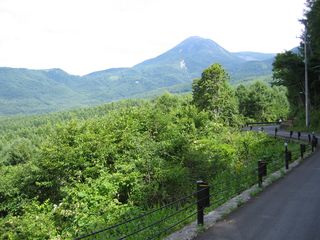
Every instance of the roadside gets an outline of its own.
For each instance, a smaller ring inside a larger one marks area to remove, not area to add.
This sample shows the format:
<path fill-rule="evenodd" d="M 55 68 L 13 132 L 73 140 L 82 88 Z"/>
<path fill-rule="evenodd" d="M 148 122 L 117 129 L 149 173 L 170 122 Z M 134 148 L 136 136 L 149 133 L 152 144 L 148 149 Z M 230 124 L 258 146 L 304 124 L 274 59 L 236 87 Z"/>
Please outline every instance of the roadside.
<path fill-rule="evenodd" d="M 230 200 L 226 203 L 216 209 L 205 216 L 205 224 L 203 228 L 199 228 L 195 222 L 188 226 L 187 226 L 180 231 L 170 235 L 167 239 L 173 240 L 174 239 L 202 239 L 228 239 L 230 238 L 207 238 L 216 227 L 216 224 L 221 224 L 216 222 L 220 220 L 225 216 L 232 211 L 237 208 L 245 202 L 249 201 L 247 205 L 254 200 L 249 200 L 254 196 L 262 190 L 256 185 L 251 188 L 245 191 L 239 195 Z M 269 185 L 276 180 L 282 177 L 286 171 L 280 170 L 270 175 L 264 182 L 264 187 Z M 271 127 L 264 127 L 264 131 L 265 131 L 271 135 L 273 135 L 275 130 L 276 125 Z M 290 164 L 289 172 L 300 163 L 300 159 Z M 286 137 L 290 137 L 290 133 L 283 131 L 279 131 L 279 136 Z M 199 232 L 209 228 L 209 233 L 204 233 L 196 237 Z M 308 134 L 301 134 L 301 138 L 308 139 Z M 248 239 L 246 238 L 241 238 L 238 236 L 230 239 Z M 252 129 L 256 131 L 261 128 L 257 127 Z M 258 238 L 251 238 L 254 239 L 260 239 Z M 200 238 L 204 235 L 204 238 Z"/>
<path fill-rule="evenodd" d="M 292 171 L 284 178 L 272 185 L 266 188 L 262 193 L 251 199 L 245 204 L 217 223 L 194 239 L 197 240 L 222 239 L 239 240 L 253 240 L 257 239 L 262 240 L 276 240 L 280 239 L 301 240 L 308 239 L 313 240 L 320 239 L 320 205 L 318 204 L 320 200 L 320 191 L 318 185 L 320 178 L 320 152 L 318 150 L 298 167 Z M 290 138 L 290 132 L 281 130 L 277 132 L 279 136 Z M 264 127 L 263 130 L 270 134 L 275 132 L 275 126 Z M 300 139 L 308 140 L 308 133 L 301 133 Z M 297 138 L 297 135 L 292 137 Z M 258 130 L 253 128 L 252 130 Z"/>

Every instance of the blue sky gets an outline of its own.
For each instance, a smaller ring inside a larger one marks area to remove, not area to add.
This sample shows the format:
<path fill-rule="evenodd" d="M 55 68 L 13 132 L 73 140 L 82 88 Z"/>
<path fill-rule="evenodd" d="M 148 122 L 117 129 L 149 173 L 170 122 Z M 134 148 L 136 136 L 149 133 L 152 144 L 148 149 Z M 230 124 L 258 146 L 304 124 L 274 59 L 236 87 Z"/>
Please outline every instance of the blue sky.
<path fill-rule="evenodd" d="M 290 49 L 298 45 L 302 27 L 298 20 L 303 17 L 304 0 L 27 0 L 0 0 L 0 66 L 15 67 L 22 67 L 36 69 L 61 68 L 70 73 L 80 75 L 113 67 L 130 67 L 146 59 L 154 57 L 173 47 L 189 36 L 199 36 L 212 39 L 229 51 L 254 51 L 275 53 Z"/>

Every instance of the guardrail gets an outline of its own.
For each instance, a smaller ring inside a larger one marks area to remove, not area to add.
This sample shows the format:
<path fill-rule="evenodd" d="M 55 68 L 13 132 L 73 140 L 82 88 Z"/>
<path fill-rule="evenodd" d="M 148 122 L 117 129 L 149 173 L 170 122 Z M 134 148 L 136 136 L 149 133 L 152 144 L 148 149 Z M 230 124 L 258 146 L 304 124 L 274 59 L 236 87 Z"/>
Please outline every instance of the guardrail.
<path fill-rule="evenodd" d="M 282 123 L 278 121 L 274 121 L 272 122 L 247 122 L 246 125 L 247 127 L 253 125 L 277 125 Z"/>
<path fill-rule="evenodd" d="M 237 173 L 228 171 L 222 172 L 221 176 L 223 185 L 215 185 L 212 190 L 207 182 L 199 181 L 196 182 L 197 190 L 191 194 L 153 210 L 151 210 L 108 227 L 77 237 L 76 240 L 85 239 L 131 240 L 136 239 L 145 239 L 149 240 L 160 239 L 167 235 L 183 223 L 191 222 L 193 217 L 197 216 L 197 221 L 198 225 L 203 225 L 205 210 L 209 208 L 213 209 L 219 206 L 234 196 L 242 192 L 255 184 L 262 188 L 264 178 L 269 172 L 273 172 L 283 167 L 287 169 L 292 158 L 291 150 L 290 152 L 286 141 L 284 151 L 284 158 L 275 161 L 261 160 L 257 161 L 257 167 L 250 168 L 246 168 L 241 172 Z M 309 145 L 313 151 L 317 144 L 317 139 L 314 135 L 310 144 L 300 144 L 300 155 L 302 159 Z M 290 140 L 292 137 L 286 139 Z"/>

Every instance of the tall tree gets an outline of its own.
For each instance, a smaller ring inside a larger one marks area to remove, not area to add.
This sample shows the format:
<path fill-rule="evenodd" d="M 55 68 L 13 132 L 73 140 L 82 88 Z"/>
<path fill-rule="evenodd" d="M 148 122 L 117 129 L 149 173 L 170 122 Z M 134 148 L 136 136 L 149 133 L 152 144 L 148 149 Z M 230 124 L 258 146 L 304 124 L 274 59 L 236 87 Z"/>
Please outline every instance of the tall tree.
<path fill-rule="evenodd" d="M 235 115 L 238 111 L 237 103 L 234 92 L 228 82 L 229 80 L 229 76 L 220 64 L 213 64 L 208 68 L 204 70 L 200 79 L 195 79 L 192 86 L 193 96 L 193 101 L 196 106 L 201 110 L 206 110 L 210 111 L 213 115 L 221 118 L 229 124 L 233 124 Z"/>
<path fill-rule="evenodd" d="M 238 99 L 239 107 L 239 113 L 243 115 L 243 116 L 247 116 L 249 114 L 247 114 L 249 110 L 248 107 L 249 109 L 248 101 L 249 103 L 249 93 L 248 88 L 241 84 L 236 88 L 236 90 L 235 94 Z"/>
<path fill-rule="evenodd" d="M 307 34 L 307 42 L 310 52 L 309 51 L 310 56 L 310 60 L 313 65 L 313 61 L 316 61 L 315 64 L 319 64 L 320 54 L 320 40 L 319 42 L 320 36 L 320 1 L 318 0 L 307 0 L 307 4 L 308 9 L 305 14 L 306 19 L 301 21 L 306 25 L 306 28 L 307 32 L 303 34 Z M 316 70 L 319 72 L 320 69 Z"/>
<path fill-rule="evenodd" d="M 296 54 L 291 51 L 287 51 L 279 54 L 278 53 L 273 64 L 273 85 L 281 85 L 287 87 L 288 91 L 288 98 L 291 105 L 294 111 L 296 111 L 304 106 L 304 95 L 305 91 L 304 76 L 304 65 L 303 60 L 301 55 Z"/>
<path fill-rule="evenodd" d="M 239 85 L 236 90 L 236 96 L 238 97 L 239 105 L 239 112 L 245 117 L 253 119 L 257 121 L 274 121 L 280 118 L 283 118 L 287 116 L 289 111 L 289 106 L 286 94 L 285 88 L 276 86 L 271 87 L 265 83 L 259 81 L 246 87 L 242 85 Z"/>
<path fill-rule="evenodd" d="M 306 4 L 307 8 L 305 12 L 305 19 L 300 20 L 305 26 L 306 31 L 302 34 L 300 48 L 298 53 L 294 53 L 290 51 L 278 54 L 273 64 L 273 77 L 274 79 L 273 84 L 286 86 L 288 89 L 288 97 L 294 114 L 299 112 L 300 109 L 304 107 L 305 96 L 304 57 L 304 51 L 305 43 L 306 41 L 307 50 L 309 93 L 309 97 L 311 109 L 320 109 L 320 95 L 318 94 L 320 91 L 320 16 L 320 0 L 307 0 Z"/>
<path fill-rule="evenodd" d="M 307 0 L 307 4 L 306 4 L 308 8 L 305 14 L 305 19 L 301 21 L 305 24 L 305 30 L 304 35 L 306 35 L 308 55 L 309 74 L 310 88 L 310 99 L 311 103 L 315 108 L 320 109 L 320 98 L 319 94 L 320 88 L 320 32 L 320 0 Z"/>

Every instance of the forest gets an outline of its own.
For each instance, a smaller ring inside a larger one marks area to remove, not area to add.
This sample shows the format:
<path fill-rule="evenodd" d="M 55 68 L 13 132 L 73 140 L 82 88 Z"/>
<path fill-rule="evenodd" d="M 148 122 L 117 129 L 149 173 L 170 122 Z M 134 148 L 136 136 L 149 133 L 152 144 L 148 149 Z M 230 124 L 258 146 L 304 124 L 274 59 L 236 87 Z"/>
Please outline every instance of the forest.
<path fill-rule="evenodd" d="M 79 110 L 35 116 L 0 118 L 0 231 L 2 239 L 71 239 L 75 237 L 115 223 L 126 216 L 132 216 L 177 199 L 194 191 L 196 180 L 202 179 L 208 181 L 223 182 L 225 172 L 238 172 L 255 166 L 258 158 L 281 158 L 283 144 L 261 133 L 241 132 L 241 126 L 247 121 L 270 121 L 285 117 L 289 112 L 289 104 L 286 98 L 286 89 L 280 86 L 271 87 L 260 81 L 248 86 L 240 85 L 235 89 L 228 84 L 228 75 L 220 64 L 214 64 L 204 71 L 201 78 L 194 80 L 192 94 L 180 95 L 165 94 L 152 100 L 127 100 Z"/>

